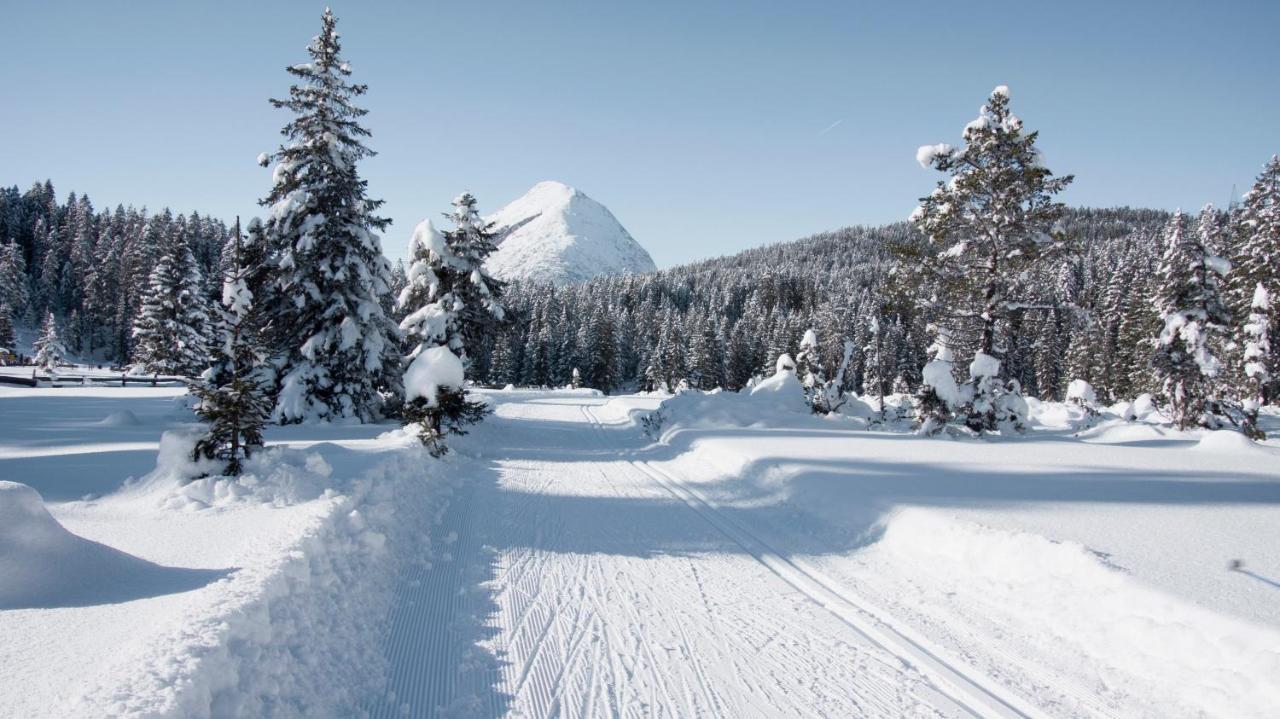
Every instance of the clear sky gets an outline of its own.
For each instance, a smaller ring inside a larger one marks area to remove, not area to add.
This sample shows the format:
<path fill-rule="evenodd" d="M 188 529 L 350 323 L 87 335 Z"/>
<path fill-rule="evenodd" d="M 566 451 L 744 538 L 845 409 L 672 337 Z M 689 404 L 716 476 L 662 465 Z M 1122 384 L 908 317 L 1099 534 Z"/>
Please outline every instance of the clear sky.
<path fill-rule="evenodd" d="M 347 60 L 370 89 L 365 101 L 376 156 L 362 170 L 394 224 L 383 239 L 388 255 L 400 257 L 414 223 L 444 210 L 457 192 L 470 189 L 490 212 L 544 178 L 568 182 L 607 205 L 662 267 L 851 224 L 876 224 L 903 219 L 936 178 L 913 161 L 917 145 L 955 141 L 993 85 L 1010 85 L 1013 109 L 1040 137 L 1050 169 L 1078 177 L 1065 199 L 1072 204 L 1198 208 L 1207 201 L 1225 205 L 1235 184 L 1242 193 L 1270 155 L 1280 151 L 1280 67 L 1275 54 L 1280 2 L 852 2 L 524 2 L 334 2 Z M 306 60 L 305 46 L 318 30 L 323 2 L 0 1 L 0 184 L 26 186 L 50 177 L 58 190 L 87 192 L 99 208 L 121 202 L 208 212 L 227 219 L 262 212 L 255 203 L 269 189 L 269 172 L 254 165 L 257 153 L 275 148 L 286 115 L 265 102 L 287 92 L 286 65 Z"/>

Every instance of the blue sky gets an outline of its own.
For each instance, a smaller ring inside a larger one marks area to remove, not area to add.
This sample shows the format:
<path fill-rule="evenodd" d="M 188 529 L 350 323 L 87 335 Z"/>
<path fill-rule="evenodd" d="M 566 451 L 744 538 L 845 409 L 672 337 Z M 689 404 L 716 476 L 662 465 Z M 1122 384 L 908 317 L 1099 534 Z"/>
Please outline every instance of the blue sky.
<path fill-rule="evenodd" d="M 1280 2 L 1014 3 L 973 1 L 968 3 L 592 2 L 338 2 L 333 5 L 356 80 L 369 83 L 367 126 L 378 154 L 362 170 L 395 223 L 383 239 L 388 255 L 400 257 L 414 222 L 444 210 L 457 192 L 470 189 L 492 211 L 544 178 L 565 181 L 606 204 L 663 267 L 850 224 L 877 224 L 904 218 L 936 178 L 913 161 L 917 145 L 955 141 L 993 85 L 1010 85 L 1014 112 L 1040 133 L 1049 167 L 1078 177 L 1064 199 L 1072 204 L 1197 208 L 1207 201 L 1225 205 L 1234 183 L 1243 192 L 1267 158 L 1280 150 L 1280 72 L 1273 52 Z M 60 192 L 87 191 L 99 208 L 120 202 L 206 211 L 225 218 L 256 214 L 270 174 L 253 163 L 258 153 L 275 147 L 286 116 L 265 101 L 285 94 L 289 79 L 282 67 L 303 60 L 324 4 L 292 2 L 0 2 L 0 183 L 22 186 L 50 176 Z"/>

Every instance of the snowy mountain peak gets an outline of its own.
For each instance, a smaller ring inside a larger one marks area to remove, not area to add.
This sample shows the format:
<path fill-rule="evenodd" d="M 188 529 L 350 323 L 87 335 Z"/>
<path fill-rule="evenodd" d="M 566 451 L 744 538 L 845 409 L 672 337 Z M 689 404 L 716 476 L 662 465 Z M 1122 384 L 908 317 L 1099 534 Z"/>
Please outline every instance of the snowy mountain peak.
<path fill-rule="evenodd" d="M 648 272 L 657 268 L 646 250 L 632 237 L 607 208 L 573 187 L 554 181 L 544 181 L 535 185 L 522 196 L 486 219 L 494 222 L 498 238 L 498 250 L 489 259 L 487 267 L 495 277 L 560 284 L 582 282 L 598 276 Z"/>

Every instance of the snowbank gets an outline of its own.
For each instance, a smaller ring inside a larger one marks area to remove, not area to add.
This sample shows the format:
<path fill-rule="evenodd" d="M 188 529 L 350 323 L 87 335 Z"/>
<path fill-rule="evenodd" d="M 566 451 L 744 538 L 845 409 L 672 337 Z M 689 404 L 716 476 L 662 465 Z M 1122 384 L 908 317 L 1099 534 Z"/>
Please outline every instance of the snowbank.
<path fill-rule="evenodd" d="M 420 450 L 403 449 L 346 484 L 344 494 L 330 492 L 316 501 L 324 506 L 288 546 L 274 547 L 236 572 L 233 579 L 210 589 L 213 596 L 151 639 L 142 659 L 115 671 L 72 702 L 67 714 L 91 716 L 115 715 L 248 716 L 276 715 L 327 716 L 354 713 L 359 699 L 380 691 L 386 668 L 380 632 L 393 596 L 395 580 L 409 565 L 430 562 L 434 551 L 430 528 L 437 525 L 451 491 L 443 461 L 429 461 Z M 292 466 L 276 456 L 262 465 Z M 324 473 L 315 465 L 308 471 Z"/>

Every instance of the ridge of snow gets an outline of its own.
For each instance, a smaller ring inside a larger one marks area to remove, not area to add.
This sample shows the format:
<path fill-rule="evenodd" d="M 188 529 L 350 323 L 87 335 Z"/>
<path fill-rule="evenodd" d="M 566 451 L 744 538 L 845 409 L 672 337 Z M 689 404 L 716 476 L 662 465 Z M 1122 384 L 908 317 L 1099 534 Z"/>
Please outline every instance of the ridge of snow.
<path fill-rule="evenodd" d="M 657 267 L 648 253 L 629 233 L 606 207 L 573 187 L 554 181 L 544 181 L 535 185 L 522 196 L 485 219 L 494 223 L 499 249 L 488 259 L 487 268 L 498 279 L 534 281 L 560 285 L 586 281 L 600 276 L 652 272 Z"/>

